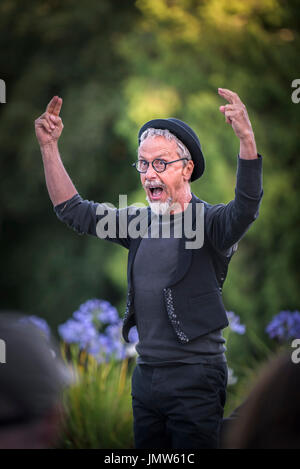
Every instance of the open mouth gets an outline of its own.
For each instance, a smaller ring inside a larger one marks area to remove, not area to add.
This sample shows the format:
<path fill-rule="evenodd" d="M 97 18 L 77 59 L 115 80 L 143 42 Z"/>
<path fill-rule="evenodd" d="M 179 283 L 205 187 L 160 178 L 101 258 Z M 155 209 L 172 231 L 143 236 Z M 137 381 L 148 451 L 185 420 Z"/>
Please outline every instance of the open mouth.
<path fill-rule="evenodd" d="M 164 192 L 163 187 L 160 186 L 156 187 L 150 187 L 149 190 L 150 196 L 152 200 L 160 200 L 162 198 L 163 190 Z"/>

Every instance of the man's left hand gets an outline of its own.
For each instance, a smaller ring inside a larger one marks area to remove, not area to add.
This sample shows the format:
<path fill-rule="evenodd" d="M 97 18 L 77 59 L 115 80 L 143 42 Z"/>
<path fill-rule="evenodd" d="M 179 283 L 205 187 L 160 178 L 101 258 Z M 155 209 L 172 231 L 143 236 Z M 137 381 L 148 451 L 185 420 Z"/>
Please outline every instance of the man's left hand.
<path fill-rule="evenodd" d="M 247 110 L 245 106 L 239 97 L 237 93 L 227 89 L 218 88 L 218 92 L 220 96 L 227 100 L 230 104 L 223 105 L 219 108 L 221 112 L 225 115 L 225 119 L 227 123 L 231 125 L 237 137 L 241 140 L 248 139 L 253 135 L 253 131 L 250 120 L 248 116 Z"/>

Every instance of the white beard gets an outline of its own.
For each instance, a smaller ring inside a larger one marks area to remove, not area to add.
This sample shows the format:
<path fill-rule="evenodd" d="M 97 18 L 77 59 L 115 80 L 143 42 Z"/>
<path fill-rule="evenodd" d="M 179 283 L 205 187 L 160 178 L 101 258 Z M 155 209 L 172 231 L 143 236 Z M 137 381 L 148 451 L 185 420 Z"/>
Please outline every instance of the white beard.
<path fill-rule="evenodd" d="M 151 209 L 156 215 L 163 215 L 169 213 L 171 208 L 172 208 L 172 199 L 173 198 L 169 197 L 166 202 L 151 202 L 147 196 L 146 198 L 147 202 L 148 202 Z"/>

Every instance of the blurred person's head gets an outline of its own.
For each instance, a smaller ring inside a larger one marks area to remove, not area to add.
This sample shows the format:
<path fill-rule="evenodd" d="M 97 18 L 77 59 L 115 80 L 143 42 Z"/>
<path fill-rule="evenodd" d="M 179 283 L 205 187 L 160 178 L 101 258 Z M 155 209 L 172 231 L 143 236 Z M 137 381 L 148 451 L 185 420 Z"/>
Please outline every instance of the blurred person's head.
<path fill-rule="evenodd" d="M 256 384 L 245 403 L 240 407 L 239 416 L 231 426 L 227 434 L 224 439 L 223 447 L 237 449 L 273 449 L 280 448 L 285 449 L 300 448 L 300 401 L 299 397 L 300 385 L 300 364 L 292 363 L 291 354 L 286 353 L 278 356 L 263 367 Z"/>
<path fill-rule="evenodd" d="M 0 338 L 2 346 L 2 360 L 0 360 L 0 448 L 47 448 L 52 446 L 59 437 L 62 414 L 61 393 L 64 387 L 71 382 L 68 370 L 59 357 L 57 346 L 52 339 L 46 337 L 44 333 L 33 324 L 23 322 L 18 315 L 0 314 Z"/>

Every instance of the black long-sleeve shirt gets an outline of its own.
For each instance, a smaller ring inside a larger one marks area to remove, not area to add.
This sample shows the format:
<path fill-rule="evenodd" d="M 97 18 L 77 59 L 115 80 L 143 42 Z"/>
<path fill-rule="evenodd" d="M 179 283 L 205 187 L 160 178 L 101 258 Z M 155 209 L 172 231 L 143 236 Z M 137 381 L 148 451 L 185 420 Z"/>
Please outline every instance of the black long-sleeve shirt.
<path fill-rule="evenodd" d="M 159 249 L 156 256 L 169 263 L 166 271 L 160 268 L 159 262 L 152 262 L 151 269 L 152 275 L 165 272 L 161 281 L 167 284 L 168 274 L 174 267 L 172 260 L 176 254 L 176 239 L 154 240 L 141 241 L 133 268 L 133 277 L 135 285 L 135 311 L 140 337 L 140 342 L 137 348 L 141 354 L 140 361 L 157 362 L 163 363 L 176 361 L 187 363 L 224 359 L 224 340 L 219 329 L 190 342 L 184 349 L 177 341 L 166 315 L 164 316 L 164 307 L 159 294 L 158 285 L 156 285 L 156 295 L 147 295 L 147 301 L 143 301 L 143 285 L 149 284 L 149 271 L 145 272 L 145 283 L 141 278 L 143 261 L 146 255 L 146 249 L 151 252 L 150 259 L 155 259 L 155 248 Z M 251 211 L 256 212 L 263 195 L 262 182 L 262 158 L 260 154 L 257 159 L 252 160 L 238 159 L 236 194 L 238 198 L 238 216 L 233 218 L 232 223 L 228 223 L 227 209 L 235 207 L 235 201 L 229 202 L 226 206 L 219 204 L 211 207 L 206 218 L 206 231 L 212 244 L 216 250 L 226 256 L 231 256 L 236 248 L 236 244 L 245 233 L 249 226 L 248 215 Z M 106 213 L 113 213 L 121 226 L 121 212 L 128 209 L 113 209 L 104 205 L 84 200 L 77 194 L 70 199 L 55 207 L 55 211 L 60 220 L 66 223 L 79 233 L 87 233 L 97 236 L 97 223 L 101 217 L 97 212 L 98 208 L 106 209 Z M 109 239 L 128 248 L 130 241 L 127 236 L 118 237 L 122 227 L 118 226 L 115 237 Z M 144 328 L 148 314 L 152 314 L 151 328 Z M 243 220 L 243 211 L 245 215 L 245 223 L 242 222 L 239 226 L 234 226 L 235 219 Z M 151 336 L 157 338 L 151 349 Z M 160 256 L 159 252 L 164 253 L 164 257 Z M 153 280 L 152 287 L 157 283 Z M 156 316 L 157 320 L 153 321 Z"/>

